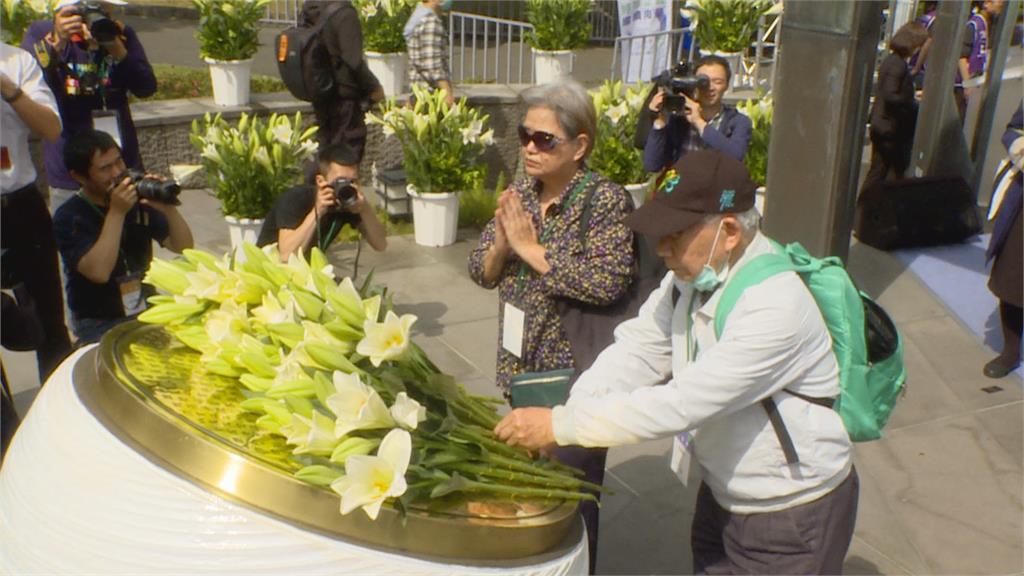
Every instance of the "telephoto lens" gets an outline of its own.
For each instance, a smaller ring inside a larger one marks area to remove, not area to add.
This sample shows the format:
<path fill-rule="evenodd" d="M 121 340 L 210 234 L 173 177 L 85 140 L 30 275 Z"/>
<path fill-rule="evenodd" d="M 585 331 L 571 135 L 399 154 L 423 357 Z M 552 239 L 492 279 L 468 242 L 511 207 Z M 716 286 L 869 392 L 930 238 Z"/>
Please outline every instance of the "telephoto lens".
<path fill-rule="evenodd" d="M 153 177 L 148 177 L 142 171 L 129 169 L 119 176 L 118 181 L 128 176 L 135 186 L 139 198 L 151 200 L 165 204 L 174 205 L 180 205 L 181 203 L 178 197 L 181 191 L 180 187 L 176 181 L 172 180 L 163 181 Z"/>

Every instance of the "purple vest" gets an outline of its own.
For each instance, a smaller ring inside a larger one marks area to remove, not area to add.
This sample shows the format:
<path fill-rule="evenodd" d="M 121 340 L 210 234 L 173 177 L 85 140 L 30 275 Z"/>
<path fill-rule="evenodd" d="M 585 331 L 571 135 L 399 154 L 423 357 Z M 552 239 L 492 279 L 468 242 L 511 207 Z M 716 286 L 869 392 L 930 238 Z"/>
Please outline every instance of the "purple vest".
<path fill-rule="evenodd" d="M 936 12 L 932 11 L 924 14 L 917 18 L 916 22 L 920 23 L 930 34 L 936 18 Z M 918 50 L 911 58 L 908 65 L 913 68 L 920 57 L 920 53 Z M 927 67 L 925 63 L 921 68 L 921 74 L 925 71 Z"/>
<path fill-rule="evenodd" d="M 968 59 L 968 67 L 969 73 L 972 78 L 984 74 L 987 68 L 987 47 L 988 43 L 987 28 L 987 22 L 981 14 L 975 13 L 970 18 L 967 24 L 968 28 L 968 33 L 972 35 L 972 49 Z M 957 75 L 956 86 L 962 86 L 963 80 L 958 73 Z"/>

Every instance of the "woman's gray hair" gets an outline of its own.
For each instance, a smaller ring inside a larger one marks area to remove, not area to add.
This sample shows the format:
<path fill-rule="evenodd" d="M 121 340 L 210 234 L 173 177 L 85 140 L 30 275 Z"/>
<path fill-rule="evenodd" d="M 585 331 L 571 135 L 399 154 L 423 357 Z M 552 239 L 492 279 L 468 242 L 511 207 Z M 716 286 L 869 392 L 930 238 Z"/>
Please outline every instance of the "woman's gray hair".
<path fill-rule="evenodd" d="M 588 138 L 588 144 L 584 157 L 590 153 L 594 147 L 596 135 L 596 111 L 591 96 L 581 84 L 571 79 L 565 79 L 551 83 L 533 86 L 521 92 L 520 97 L 528 109 L 542 107 L 553 111 L 559 125 L 570 139 L 584 133 Z"/>

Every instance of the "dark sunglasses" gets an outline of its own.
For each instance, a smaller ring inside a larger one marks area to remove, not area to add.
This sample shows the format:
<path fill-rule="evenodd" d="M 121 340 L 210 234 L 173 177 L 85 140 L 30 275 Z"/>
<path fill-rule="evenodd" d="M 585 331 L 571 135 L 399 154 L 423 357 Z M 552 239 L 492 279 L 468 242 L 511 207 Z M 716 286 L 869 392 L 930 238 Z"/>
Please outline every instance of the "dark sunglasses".
<path fill-rule="evenodd" d="M 562 139 L 548 132 L 540 131 L 529 132 L 525 126 L 519 124 L 518 129 L 518 136 L 522 147 L 526 147 L 531 141 L 539 151 L 547 152 L 552 150 L 560 143 L 564 141 Z"/>

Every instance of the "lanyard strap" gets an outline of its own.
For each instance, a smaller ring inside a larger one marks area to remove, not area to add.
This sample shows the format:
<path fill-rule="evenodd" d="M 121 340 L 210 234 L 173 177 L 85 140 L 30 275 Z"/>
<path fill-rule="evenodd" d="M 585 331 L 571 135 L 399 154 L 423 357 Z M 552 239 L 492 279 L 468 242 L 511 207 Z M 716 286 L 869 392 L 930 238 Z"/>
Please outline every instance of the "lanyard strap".
<path fill-rule="evenodd" d="M 125 274 L 129 274 L 131 273 L 125 253 L 122 247 L 124 243 L 125 231 L 124 225 L 122 225 L 121 241 L 120 241 L 118 249 L 120 257 L 124 266 Z M 101 220 L 105 220 L 106 213 L 87 197 L 79 191 L 78 196 L 88 204 L 101 218 Z"/>
<path fill-rule="evenodd" d="M 572 206 L 580 192 L 587 187 L 593 176 L 593 172 L 588 171 L 577 185 L 573 189 L 571 193 L 563 200 L 562 205 L 561 212 L 564 213 Z M 523 284 L 528 273 L 528 266 L 524 261 L 520 260 L 520 264 L 517 276 L 515 295 L 522 293 Z M 543 247 L 548 240 L 553 227 L 549 225 L 543 225 L 539 239 L 539 242 Z"/>
<path fill-rule="evenodd" d="M 320 250 L 326 253 L 328 246 L 333 238 L 338 226 L 338 217 L 332 220 L 330 227 L 326 236 L 320 236 L 319 218 L 318 217 L 317 222 L 318 243 Z"/>

